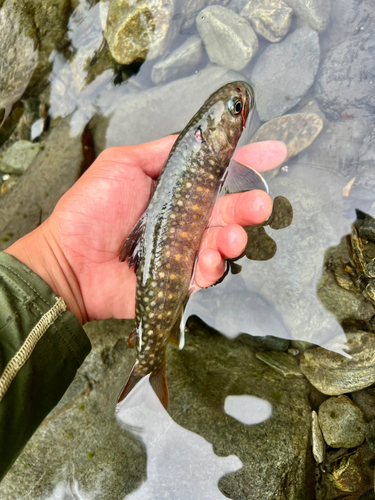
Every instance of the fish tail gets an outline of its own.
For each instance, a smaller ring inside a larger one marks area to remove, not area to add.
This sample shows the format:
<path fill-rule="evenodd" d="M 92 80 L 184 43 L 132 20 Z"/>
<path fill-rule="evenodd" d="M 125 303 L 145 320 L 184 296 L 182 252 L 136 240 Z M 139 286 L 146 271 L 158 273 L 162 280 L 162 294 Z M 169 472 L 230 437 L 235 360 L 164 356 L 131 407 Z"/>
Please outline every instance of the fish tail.
<path fill-rule="evenodd" d="M 150 383 L 159 399 L 165 408 L 167 409 L 168 405 L 168 391 L 166 377 L 166 369 L 165 358 L 160 366 L 157 372 L 152 372 L 150 378 Z M 147 375 L 147 374 L 140 372 L 136 369 L 138 362 L 136 362 L 133 366 L 132 370 L 126 383 L 124 388 L 121 393 L 118 399 L 118 403 L 125 399 L 131 391 L 143 377 Z"/>

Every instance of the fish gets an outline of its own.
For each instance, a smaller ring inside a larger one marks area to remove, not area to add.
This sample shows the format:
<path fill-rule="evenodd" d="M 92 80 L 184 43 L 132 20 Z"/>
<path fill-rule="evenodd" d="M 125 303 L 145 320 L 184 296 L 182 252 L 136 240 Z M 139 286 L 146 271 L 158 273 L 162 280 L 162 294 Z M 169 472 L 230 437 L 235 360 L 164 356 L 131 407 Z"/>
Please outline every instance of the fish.
<path fill-rule="evenodd" d="M 123 244 L 119 257 L 121 262 L 128 261 L 129 268 L 133 266 L 137 277 L 135 327 L 129 338 L 128 345 L 136 348 L 136 359 L 127 381 L 118 398 L 118 403 L 122 402 L 141 379 L 149 375 L 149 381 L 163 406 L 168 408 L 168 391 L 166 379 L 166 350 L 169 342 L 182 349 L 184 342 L 184 327 L 182 320 L 184 306 L 191 290 L 202 236 L 207 228 L 211 213 L 219 192 L 226 193 L 257 187 L 264 188 L 265 181 L 257 172 L 232 160 L 233 155 L 254 105 L 254 94 L 250 84 L 240 81 L 235 81 L 222 87 L 210 96 L 179 135 L 166 161 L 149 204 Z"/>

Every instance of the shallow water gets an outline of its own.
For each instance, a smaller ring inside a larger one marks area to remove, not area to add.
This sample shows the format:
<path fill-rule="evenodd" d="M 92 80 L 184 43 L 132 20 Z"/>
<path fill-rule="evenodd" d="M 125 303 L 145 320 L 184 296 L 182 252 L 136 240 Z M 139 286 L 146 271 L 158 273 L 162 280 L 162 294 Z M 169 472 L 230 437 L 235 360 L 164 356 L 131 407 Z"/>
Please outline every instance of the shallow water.
<path fill-rule="evenodd" d="M 115 411 L 115 398 L 132 364 L 132 352 L 123 348 L 131 323 L 101 322 L 86 326 L 94 348 L 61 402 L 37 432 L 0 486 L 0 499 L 186 499 L 190 498 L 297 499 L 373 498 L 375 395 L 373 371 L 375 358 L 369 346 L 375 336 L 375 303 L 370 272 L 359 265 L 353 242 L 357 236 L 367 266 L 375 257 L 375 187 L 373 168 L 374 152 L 375 8 L 369 0 L 334 0 L 329 14 L 321 1 L 273 1 L 278 16 L 261 25 L 285 31 L 282 41 L 270 42 L 257 32 L 259 48 L 247 64 L 237 66 L 250 55 L 248 32 L 232 12 L 248 15 L 250 1 L 220 2 L 229 9 L 222 19 L 214 10 L 208 27 L 198 29 L 195 19 L 209 2 L 200 1 L 149 2 L 155 25 L 146 60 L 120 61 L 107 20 L 111 2 L 78 2 L 49 18 L 50 35 L 42 31 L 42 19 L 10 10 L 9 1 L 0 2 L 0 23 L 25 26 L 14 46 L 8 43 L 0 32 L 0 106 L 13 109 L 0 131 L 0 243 L 2 250 L 48 216 L 62 193 L 51 184 L 46 204 L 32 187 L 18 182 L 26 156 L 9 156 L 21 139 L 29 142 L 25 149 L 41 145 L 40 156 L 53 128 L 63 143 L 72 144 L 72 171 L 65 189 L 69 188 L 82 170 L 106 147 L 144 143 L 181 130 L 212 92 L 229 81 L 240 79 L 254 84 L 257 108 L 241 142 L 247 144 L 255 138 L 286 140 L 289 157 L 281 167 L 265 174 L 272 198 L 285 198 L 273 215 L 283 221 L 248 230 L 249 243 L 244 256 L 228 265 L 228 274 L 220 284 L 192 295 L 186 308 L 186 347 L 180 352 L 172 348 L 168 352 L 169 413 L 162 406 L 147 381 Z M 324 424 L 322 403 L 345 393 L 345 404 L 359 409 L 366 424 L 362 444 L 352 446 L 345 427 L 359 423 L 343 415 L 335 431 L 345 433 L 345 446 L 333 446 L 333 428 Z M 325 455 L 320 461 L 310 446 L 320 438 L 311 428 L 311 410 L 319 412 Z M 19 199 L 28 199 L 27 215 L 21 225 L 8 210 Z M 186 57 L 185 65 L 173 63 L 174 52 L 187 42 L 191 44 L 179 58 Z M 293 115 L 303 113 L 305 122 L 293 123 Z M 355 337 L 359 343 L 354 350 L 346 343 Z M 40 155 L 30 166 L 36 173 Z M 271 3 L 259 0 L 257 10 Z M 290 114 L 279 124 L 270 121 Z M 134 39 L 144 36 L 145 24 Z M 122 52 L 131 55 L 133 45 Z M 351 456 L 348 467 L 342 457 Z"/>

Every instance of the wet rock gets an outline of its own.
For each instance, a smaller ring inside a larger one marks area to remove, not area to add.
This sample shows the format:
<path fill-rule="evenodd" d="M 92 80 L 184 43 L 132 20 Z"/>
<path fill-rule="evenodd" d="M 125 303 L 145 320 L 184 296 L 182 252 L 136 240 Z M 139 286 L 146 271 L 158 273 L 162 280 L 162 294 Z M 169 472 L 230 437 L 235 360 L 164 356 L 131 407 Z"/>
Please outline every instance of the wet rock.
<path fill-rule="evenodd" d="M 23 174 L 31 164 L 36 156 L 39 152 L 40 148 L 40 144 L 33 144 L 31 141 L 20 140 L 14 143 L 5 153 L 1 155 L 0 162 L 0 172 L 11 174 Z"/>
<path fill-rule="evenodd" d="M 260 352 L 256 353 L 256 357 L 274 369 L 281 374 L 286 378 L 303 378 L 303 374 L 300 372 L 298 361 L 291 355 L 286 353 L 280 352 L 271 352 Z"/>
<path fill-rule="evenodd" d="M 223 85 L 242 77 L 237 73 L 231 72 L 223 68 L 213 67 L 202 70 L 196 75 L 175 81 L 160 87 L 134 93 L 126 93 L 117 95 L 112 93 L 107 101 L 102 102 L 101 108 L 107 110 L 107 114 L 112 115 L 107 129 L 108 119 L 101 120 L 93 132 L 94 136 L 94 141 L 98 148 L 97 154 L 106 147 L 117 145 L 138 144 L 154 140 L 183 129 L 196 111 L 201 107 L 209 95 Z M 101 125 L 106 128 L 106 132 L 102 130 Z M 131 121 L 127 118 L 131 116 Z"/>
<path fill-rule="evenodd" d="M 353 493 L 357 492 L 360 488 L 363 480 L 361 468 L 358 462 L 358 453 L 347 456 L 343 456 L 339 462 L 334 465 L 332 473 L 332 479 L 334 484 L 336 488 L 347 493 Z M 363 496 L 359 497 L 363 500 Z"/>
<path fill-rule="evenodd" d="M 352 198 L 360 199 L 364 199 L 369 201 L 373 201 L 373 195 L 375 187 L 375 176 L 373 172 L 373 167 L 375 159 L 375 149 L 374 145 L 375 137 L 375 128 L 372 128 L 369 134 L 365 136 L 359 151 L 358 162 L 358 167 L 352 188 L 349 193 Z"/>
<path fill-rule="evenodd" d="M 285 0 L 285 3 L 291 7 L 295 13 L 311 26 L 311 27 L 319 32 L 324 31 L 327 27 L 329 22 L 330 6 L 330 0 L 312 0 L 308 1 L 304 0 Z"/>
<path fill-rule="evenodd" d="M 230 0 L 184 0 L 183 5 L 183 10 L 184 22 L 181 29 L 187 29 L 191 28 L 194 24 L 197 16 L 200 11 L 204 8 L 208 6 L 215 5 L 220 5 L 226 7 Z"/>
<path fill-rule="evenodd" d="M 343 395 L 338 397 L 329 399 L 322 403 L 319 409 L 319 424 L 326 442 L 330 446 L 336 448 L 350 448 L 358 446 L 364 441 L 366 430 L 366 423 L 360 409 L 346 396 Z"/>
<path fill-rule="evenodd" d="M 230 9 L 239 14 L 249 1 L 250 0 L 232 0 L 228 3 L 227 8 Z"/>
<path fill-rule="evenodd" d="M 375 107 L 375 95 L 373 90 L 375 79 L 375 70 L 372 63 L 375 51 L 375 31 L 368 32 L 364 30 L 359 32 L 355 38 L 350 38 L 328 52 L 324 60 L 316 83 L 315 92 L 316 97 L 327 116 L 334 120 L 341 120 L 357 118 L 372 119 Z"/>
<path fill-rule="evenodd" d="M 249 23 L 243 18 L 230 10 L 220 6 L 211 6 L 201 11 L 197 17 L 197 29 L 203 41 L 209 57 L 212 62 L 233 70 L 239 71 L 246 67 L 257 51 L 259 46 L 257 38 Z"/>
<path fill-rule="evenodd" d="M 18 175 L 12 175 L 6 174 L 0 177 L 2 177 L 2 182 L 0 186 L 0 191 L 1 195 L 5 195 L 12 187 L 16 185 L 19 180 L 20 176 Z M 7 233 L 2 239 L 3 243 L 5 243 L 10 240 L 8 239 L 13 236 L 13 233 Z"/>
<path fill-rule="evenodd" d="M 272 336 L 271 335 L 263 336 L 253 336 L 249 334 L 247 338 L 246 343 L 254 348 L 266 351 L 286 351 L 290 344 L 290 340 Z"/>
<path fill-rule="evenodd" d="M 252 142 L 271 140 L 276 140 L 284 142 L 287 146 L 288 150 L 288 154 L 285 161 L 295 156 L 312 144 L 323 128 L 323 121 L 317 114 L 305 114 L 299 113 L 297 114 L 292 114 L 273 119 L 262 126 L 252 139 Z"/>
<path fill-rule="evenodd" d="M 280 196 L 276 196 L 273 201 L 273 207 L 272 212 L 270 216 L 264 224 L 264 226 L 268 226 L 275 230 L 284 229 L 292 223 L 293 219 L 293 208 L 290 202 L 286 197 Z"/>
<path fill-rule="evenodd" d="M 325 453 L 325 444 L 319 424 L 317 412 L 312 411 L 312 450 L 315 461 L 319 464 L 324 461 Z"/>
<path fill-rule="evenodd" d="M 270 42 L 280 42 L 288 32 L 291 24 L 293 10 L 285 4 L 282 0 L 250 0 L 239 14 L 250 22 L 256 33 L 262 36 Z"/>
<path fill-rule="evenodd" d="M 14 103 L 20 99 L 28 85 L 38 62 L 38 53 L 35 32 L 35 28 L 32 17 L 16 6 L 12 0 L 6 0 L 0 11 L 0 52 L 1 56 L 0 61 L 0 109 L 4 107 L 4 114 L 2 120 L 6 119 L 10 112 Z"/>
<path fill-rule="evenodd" d="M 369 422 L 375 419 L 375 388 L 369 388 L 351 393 L 351 397 L 356 405 L 360 408 L 364 415 L 367 421 Z"/>
<path fill-rule="evenodd" d="M 145 488 L 150 481 L 155 481 L 152 498 L 161 498 L 169 491 L 174 498 L 183 500 L 190 499 L 192 484 L 195 492 L 214 487 L 216 494 L 209 496 L 199 495 L 198 498 L 218 498 L 222 497 L 277 500 L 307 497 L 306 476 L 310 429 L 310 409 L 307 401 L 308 387 L 306 381 L 299 379 L 286 379 L 258 360 L 250 349 L 244 349 L 241 341 L 230 341 L 214 332 L 195 331 L 187 335 L 185 350 L 168 349 L 168 382 L 170 393 L 169 415 L 174 419 L 173 426 L 186 436 L 188 431 L 204 438 L 206 446 L 210 443 L 212 461 L 233 455 L 232 460 L 243 462 L 243 468 L 213 483 L 208 474 L 196 475 L 194 467 L 184 467 L 184 482 L 169 484 L 162 470 L 174 470 L 176 464 L 169 462 L 169 446 L 181 446 L 171 438 L 169 428 L 159 435 L 159 444 L 153 451 L 152 461 L 139 437 L 120 427 L 115 419 L 115 397 L 133 362 L 133 354 L 130 349 L 116 352 L 115 347 L 120 339 L 125 340 L 132 326 L 131 322 L 110 320 L 90 323 L 85 328 L 93 345 L 93 350 L 78 372 L 78 377 L 86 378 L 86 384 L 69 395 L 40 427 L 0 486 L 0 496 L 9 500 L 18 500 L 28 491 L 30 500 L 38 500 L 59 494 L 72 495 L 71 484 L 76 496 L 110 499 L 136 495 L 140 487 Z M 254 396 L 272 405 L 272 417 L 259 424 L 247 426 L 224 412 L 226 396 L 234 398 L 233 394 Z M 103 361 L 101 352 L 114 352 L 114 364 L 109 368 Z M 194 451 L 194 464 L 203 459 L 199 445 Z M 186 458 L 190 449 L 184 440 L 182 444 Z M 151 464 L 155 473 L 152 478 L 146 471 Z M 99 365 L 100 376 L 91 370 Z M 201 466 L 206 471 L 207 456 Z M 89 384 L 95 377 L 98 382 Z M 36 489 L 29 488 L 38 482 Z"/>
<path fill-rule="evenodd" d="M 192 36 L 182 45 L 165 58 L 154 65 L 151 76 L 152 81 L 156 84 L 163 82 L 190 72 L 195 68 L 196 68 L 200 61 L 202 56 L 202 40 L 197 36 Z"/>
<path fill-rule="evenodd" d="M 315 387 L 324 394 L 333 395 L 338 395 L 362 389 L 371 386 L 375 381 L 375 335 L 367 332 L 357 332 L 355 333 L 347 333 L 347 352 L 352 358 L 344 357 L 337 353 L 331 352 L 320 347 L 307 350 L 302 357 L 300 366 L 302 372 Z"/>
<path fill-rule="evenodd" d="M 261 121 L 267 121 L 281 115 L 296 105 L 312 85 L 318 68 L 320 55 L 319 41 L 317 32 L 306 27 L 295 31 L 278 44 L 269 46 L 258 59 L 252 71 L 251 80 L 254 84 L 257 108 Z"/>
<path fill-rule="evenodd" d="M 4 249 L 12 243 L 35 228 L 51 214 L 58 200 L 74 183 L 79 178 L 83 156 L 80 138 L 71 138 L 69 122 L 65 119 L 55 124 L 41 144 L 41 149 L 33 162 L 22 176 L 19 181 L 0 201 L 0 250 Z"/>
<path fill-rule="evenodd" d="M 308 342 L 304 341 L 292 340 L 291 345 L 295 348 L 300 352 L 302 353 L 309 349 L 316 346 L 315 345 L 315 344 Z"/>
<path fill-rule="evenodd" d="M 105 37 L 108 43 L 113 58 L 120 64 L 128 65 L 138 60 L 153 59 L 165 53 L 170 46 L 178 32 L 182 22 L 182 18 L 174 18 L 176 2 L 175 0 L 144 0 L 135 3 L 128 0 L 111 0 L 109 8 L 105 31 Z"/>
<path fill-rule="evenodd" d="M 366 439 L 367 443 L 372 451 L 375 453 L 375 419 L 368 424 L 366 435 Z"/>

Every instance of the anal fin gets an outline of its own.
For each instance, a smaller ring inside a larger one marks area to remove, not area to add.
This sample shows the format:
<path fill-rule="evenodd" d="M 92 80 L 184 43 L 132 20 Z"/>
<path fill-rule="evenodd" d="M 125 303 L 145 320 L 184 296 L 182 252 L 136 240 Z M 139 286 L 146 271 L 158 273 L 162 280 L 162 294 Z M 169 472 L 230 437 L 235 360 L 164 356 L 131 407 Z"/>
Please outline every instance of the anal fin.
<path fill-rule="evenodd" d="M 242 164 L 232 159 L 225 174 L 223 185 L 219 194 L 221 195 L 226 194 L 235 193 L 259 189 L 268 193 L 269 191 L 267 183 L 261 175 L 251 167 Z"/>
<path fill-rule="evenodd" d="M 170 333 L 168 338 L 168 342 L 172 344 L 181 350 L 184 346 L 185 342 L 185 325 L 183 321 L 184 306 L 182 306 L 175 323 Z"/>

